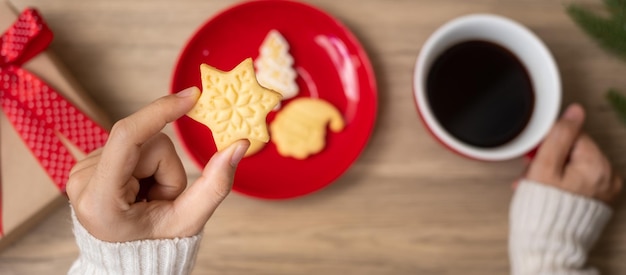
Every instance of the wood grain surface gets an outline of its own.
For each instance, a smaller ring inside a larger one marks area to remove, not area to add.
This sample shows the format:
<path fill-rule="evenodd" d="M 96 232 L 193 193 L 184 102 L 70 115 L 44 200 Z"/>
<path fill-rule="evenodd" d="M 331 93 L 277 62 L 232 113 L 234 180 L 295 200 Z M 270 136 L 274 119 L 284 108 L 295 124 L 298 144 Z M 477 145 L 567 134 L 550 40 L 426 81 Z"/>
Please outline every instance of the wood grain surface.
<path fill-rule="evenodd" d="M 626 64 L 603 51 L 566 16 L 565 7 L 570 1 L 546 0 L 313 0 L 307 1 L 335 16 L 351 29 L 363 44 L 372 61 L 378 82 L 379 110 L 375 131 L 365 151 L 349 170 L 331 186 L 309 196 L 288 201 L 263 201 L 232 193 L 207 224 L 194 274 L 508 274 L 507 250 L 508 208 L 512 192 L 511 185 L 525 170 L 524 160 L 489 163 L 468 160 L 449 152 L 430 137 L 415 112 L 412 95 L 412 78 L 414 62 L 424 41 L 441 24 L 458 16 L 471 13 L 495 13 L 514 19 L 527 26 L 546 42 L 558 62 L 563 82 L 564 103 L 581 102 L 589 112 L 585 128 L 608 155 L 620 172 L 626 168 L 626 127 L 620 124 L 603 97 L 608 87 L 617 87 L 626 93 Z M 212 15 L 238 1 L 178 0 L 11 0 L 17 7 L 34 6 L 41 10 L 56 35 L 51 47 L 88 92 L 115 119 L 122 118 L 168 92 L 173 66 L 182 47 L 197 28 Z M 64 274 L 78 254 L 71 231 L 68 207 L 61 207 L 23 238 L 0 253 L 0 274 Z M 626 205 L 620 204 L 615 216 L 593 253 L 592 262 L 606 274 L 626 274 Z M 198 177 L 198 170 L 180 150 L 191 180 Z M 600 0 L 585 0 L 585 4 L 600 7 Z"/>

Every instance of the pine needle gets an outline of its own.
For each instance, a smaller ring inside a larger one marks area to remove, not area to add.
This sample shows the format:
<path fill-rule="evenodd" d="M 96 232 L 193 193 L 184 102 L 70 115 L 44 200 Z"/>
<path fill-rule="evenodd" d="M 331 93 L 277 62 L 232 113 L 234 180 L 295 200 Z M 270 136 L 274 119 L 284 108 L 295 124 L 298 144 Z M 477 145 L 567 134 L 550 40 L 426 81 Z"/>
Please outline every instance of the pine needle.
<path fill-rule="evenodd" d="M 601 45 L 605 49 L 615 54 L 626 61 L 626 0 L 604 0 L 604 4 L 610 13 L 610 17 L 603 17 L 595 14 L 577 5 L 572 4 L 568 6 L 567 11 L 570 16 L 578 25 Z M 609 89 L 606 94 L 606 98 L 622 123 L 626 124 L 626 96 L 613 89 Z"/>
<path fill-rule="evenodd" d="M 577 5 L 569 5 L 567 11 L 572 18 L 578 25 L 598 42 L 601 46 L 625 60 L 626 56 L 626 0 L 604 0 L 607 7 L 611 12 L 612 16 L 608 18 L 601 17 Z"/>
<path fill-rule="evenodd" d="M 608 89 L 610 90 L 606 93 L 606 97 L 608 101 L 611 105 L 615 112 L 623 123 L 626 124 L 626 96 L 623 95 L 616 90 L 614 89 Z"/>
<path fill-rule="evenodd" d="M 604 0 L 604 2 L 609 11 L 611 12 L 613 16 L 624 16 L 624 13 L 626 5 L 626 1 L 624 0 Z"/>

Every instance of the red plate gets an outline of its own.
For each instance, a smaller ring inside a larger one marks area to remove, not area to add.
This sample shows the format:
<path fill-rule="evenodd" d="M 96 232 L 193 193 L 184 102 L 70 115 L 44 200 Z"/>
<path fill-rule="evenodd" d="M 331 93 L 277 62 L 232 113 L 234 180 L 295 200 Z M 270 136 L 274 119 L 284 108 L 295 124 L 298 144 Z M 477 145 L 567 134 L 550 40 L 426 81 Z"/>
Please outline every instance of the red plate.
<path fill-rule="evenodd" d="M 377 98 L 375 80 L 368 57 L 356 38 L 338 21 L 324 12 L 312 6 L 290 1 L 269 0 L 248 2 L 234 6 L 218 14 L 202 26 L 190 40 L 182 52 L 174 72 L 171 93 L 193 86 L 201 87 L 199 67 L 203 62 L 222 70 L 230 70 L 247 57 L 257 58 L 259 47 L 268 32 L 272 29 L 278 30 L 290 44 L 290 51 L 295 61 L 294 66 L 298 72 L 297 82 L 300 88 L 299 97 L 319 97 L 333 104 L 343 113 L 347 125 L 341 133 L 327 132 L 327 145 L 323 151 L 304 160 L 299 160 L 279 155 L 274 144 L 270 142 L 258 153 L 242 160 L 238 168 L 233 189 L 241 193 L 260 198 L 283 199 L 305 195 L 325 187 L 345 172 L 356 159 L 365 146 L 373 129 L 377 106 Z M 216 150 L 210 130 L 203 125 L 185 116 L 175 122 L 176 129 L 187 151 L 201 168 L 205 165 Z M 275 115 L 271 113 L 268 117 L 269 122 Z M 283 105 L 290 103 L 284 100 Z"/>

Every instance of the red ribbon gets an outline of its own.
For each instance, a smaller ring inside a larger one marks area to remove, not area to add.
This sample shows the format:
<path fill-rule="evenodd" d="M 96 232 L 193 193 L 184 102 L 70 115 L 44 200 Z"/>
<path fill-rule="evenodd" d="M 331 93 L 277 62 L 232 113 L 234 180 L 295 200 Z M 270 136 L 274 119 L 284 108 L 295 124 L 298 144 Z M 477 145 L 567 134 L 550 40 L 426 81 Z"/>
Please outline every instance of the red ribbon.
<path fill-rule="evenodd" d="M 17 20 L 0 38 L 0 103 L 2 110 L 30 150 L 61 192 L 64 192 L 69 173 L 76 161 L 69 151 L 60 140 L 59 135 L 64 137 L 78 147 L 81 151 L 88 153 L 104 145 L 108 136 L 107 131 L 87 117 L 71 103 L 35 75 L 21 68 L 20 66 L 46 49 L 52 40 L 53 34 L 37 11 L 33 9 L 26 9 Z M 0 216 L 0 234 L 2 234 L 2 221 Z"/>

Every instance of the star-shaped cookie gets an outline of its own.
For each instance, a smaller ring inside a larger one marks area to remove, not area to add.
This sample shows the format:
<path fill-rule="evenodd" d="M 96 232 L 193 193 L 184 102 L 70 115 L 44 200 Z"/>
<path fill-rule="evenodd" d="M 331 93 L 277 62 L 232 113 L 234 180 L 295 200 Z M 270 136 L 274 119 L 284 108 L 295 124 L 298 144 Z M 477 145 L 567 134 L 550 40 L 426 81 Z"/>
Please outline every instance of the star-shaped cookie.
<path fill-rule="evenodd" d="M 266 119 L 267 114 L 279 103 L 282 97 L 279 93 L 262 87 L 258 82 L 255 75 L 252 58 L 247 58 L 233 69 L 228 72 L 221 71 L 206 64 L 201 64 L 202 93 L 196 104 L 187 115 L 193 119 L 209 127 L 212 132 L 218 151 L 225 148 L 234 142 L 241 139 L 257 140 L 264 142 L 269 141 Z"/>

